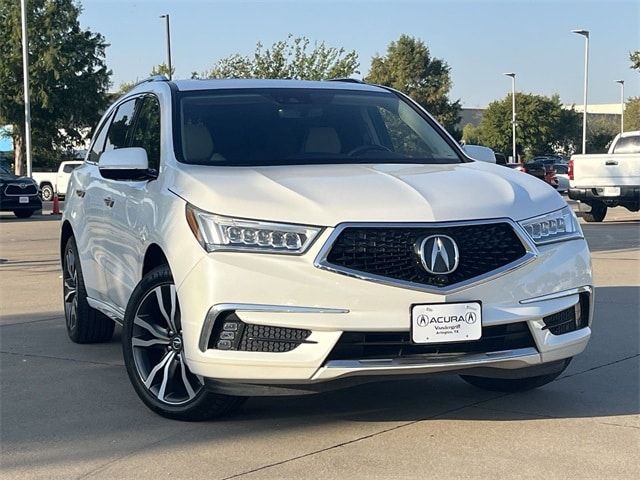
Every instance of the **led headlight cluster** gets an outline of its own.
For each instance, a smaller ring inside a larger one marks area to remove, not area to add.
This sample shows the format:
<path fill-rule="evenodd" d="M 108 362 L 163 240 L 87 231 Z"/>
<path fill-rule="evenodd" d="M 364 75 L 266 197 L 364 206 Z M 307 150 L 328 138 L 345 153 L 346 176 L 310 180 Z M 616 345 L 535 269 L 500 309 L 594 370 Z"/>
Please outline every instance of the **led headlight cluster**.
<path fill-rule="evenodd" d="M 186 212 L 188 222 L 195 236 L 208 251 L 221 250 L 242 250 L 300 254 L 306 251 L 320 231 L 321 228 L 298 225 L 276 223 L 225 217 L 201 211 L 188 204 Z"/>
<path fill-rule="evenodd" d="M 567 207 L 544 215 L 521 221 L 520 224 L 536 244 L 543 244 L 576 238 L 582 238 L 583 234 L 576 217 L 571 208 Z"/>

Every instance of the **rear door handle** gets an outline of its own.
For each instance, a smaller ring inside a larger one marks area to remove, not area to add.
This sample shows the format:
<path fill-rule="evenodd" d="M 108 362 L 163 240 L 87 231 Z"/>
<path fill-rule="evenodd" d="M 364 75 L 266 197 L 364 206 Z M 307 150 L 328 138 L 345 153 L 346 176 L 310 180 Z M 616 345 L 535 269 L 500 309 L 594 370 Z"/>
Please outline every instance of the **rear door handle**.
<path fill-rule="evenodd" d="M 110 197 L 105 197 L 104 200 L 105 205 L 109 207 L 109 208 L 113 207 L 114 203 L 114 200 Z"/>
<path fill-rule="evenodd" d="M 605 163 L 605 165 L 609 166 L 613 166 L 618 165 L 618 161 L 612 160 L 607 160 Z"/>
<path fill-rule="evenodd" d="M 86 191 L 84 190 L 76 189 L 75 192 L 78 197 L 83 198 L 85 197 Z"/>

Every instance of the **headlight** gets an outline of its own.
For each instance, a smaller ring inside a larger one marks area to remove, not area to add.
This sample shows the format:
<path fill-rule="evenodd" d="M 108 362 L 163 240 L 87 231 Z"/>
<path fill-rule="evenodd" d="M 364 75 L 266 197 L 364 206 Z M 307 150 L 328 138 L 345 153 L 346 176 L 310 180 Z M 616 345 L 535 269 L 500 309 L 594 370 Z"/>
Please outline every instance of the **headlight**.
<path fill-rule="evenodd" d="M 219 250 L 237 250 L 259 252 L 290 254 L 303 254 L 314 241 L 321 229 L 317 227 L 267 222 L 255 220 L 239 219 L 221 216 L 205 212 L 187 204 L 186 211 L 187 221 L 193 233 L 204 248 L 209 252 Z"/>
<path fill-rule="evenodd" d="M 583 234 L 573 210 L 568 206 L 548 214 L 536 217 L 519 222 L 534 242 L 538 245 L 577 238 L 583 238 Z"/>

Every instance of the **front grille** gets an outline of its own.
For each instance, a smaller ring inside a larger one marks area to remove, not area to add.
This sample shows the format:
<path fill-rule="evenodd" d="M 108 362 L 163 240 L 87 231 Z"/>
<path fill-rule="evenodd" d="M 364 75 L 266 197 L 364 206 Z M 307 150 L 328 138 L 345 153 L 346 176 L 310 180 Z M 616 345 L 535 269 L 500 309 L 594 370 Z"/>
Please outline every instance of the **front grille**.
<path fill-rule="evenodd" d="M 579 294 L 579 302 L 574 306 L 543 318 L 545 325 L 544 329 L 548 329 L 553 335 L 562 335 L 588 326 L 589 319 L 590 297 L 590 293 L 584 292 Z"/>
<path fill-rule="evenodd" d="M 526 255 L 526 249 L 510 224 L 505 222 L 439 227 L 420 226 L 416 227 L 348 227 L 341 231 L 335 240 L 326 258 L 327 264 L 337 267 L 338 272 L 342 268 L 386 278 L 428 286 L 442 288 L 472 279 L 496 270 L 520 259 Z M 446 275 L 428 273 L 421 263 L 418 247 L 423 239 L 432 235 L 445 235 L 451 237 L 458 246 L 459 256 L 459 264 L 456 270 Z"/>
<path fill-rule="evenodd" d="M 259 352 L 274 352 L 278 353 L 291 351 L 303 343 L 308 343 L 306 339 L 311 335 L 311 330 L 284 327 L 249 324 L 240 320 L 235 313 L 231 312 L 217 321 L 208 342 L 208 348 L 223 350 L 229 350 Z"/>
<path fill-rule="evenodd" d="M 22 188 L 21 184 L 8 184 L 5 189 L 5 195 L 10 196 L 22 196 L 37 195 L 37 189 L 35 185 L 31 184 L 26 184 L 25 188 Z"/>
<path fill-rule="evenodd" d="M 409 332 L 344 332 L 328 357 L 327 361 L 336 360 L 379 359 L 408 358 L 423 355 L 481 353 L 496 352 L 531 347 L 535 347 L 535 342 L 525 321 L 511 324 L 484 327 L 481 339 L 474 341 L 420 345 L 411 343 Z"/>

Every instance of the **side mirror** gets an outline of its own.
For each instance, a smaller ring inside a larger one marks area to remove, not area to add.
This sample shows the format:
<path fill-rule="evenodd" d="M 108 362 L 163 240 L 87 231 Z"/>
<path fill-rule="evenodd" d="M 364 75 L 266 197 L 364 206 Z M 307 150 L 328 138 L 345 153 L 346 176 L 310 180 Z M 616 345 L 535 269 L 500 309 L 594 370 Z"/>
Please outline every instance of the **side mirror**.
<path fill-rule="evenodd" d="M 116 180 L 149 180 L 157 177 L 157 172 L 149 169 L 147 153 L 143 148 L 137 147 L 130 147 L 111 150 L 105 152 L 99 157 L 98 167 L 101 174 L 104 178 Z"/>

